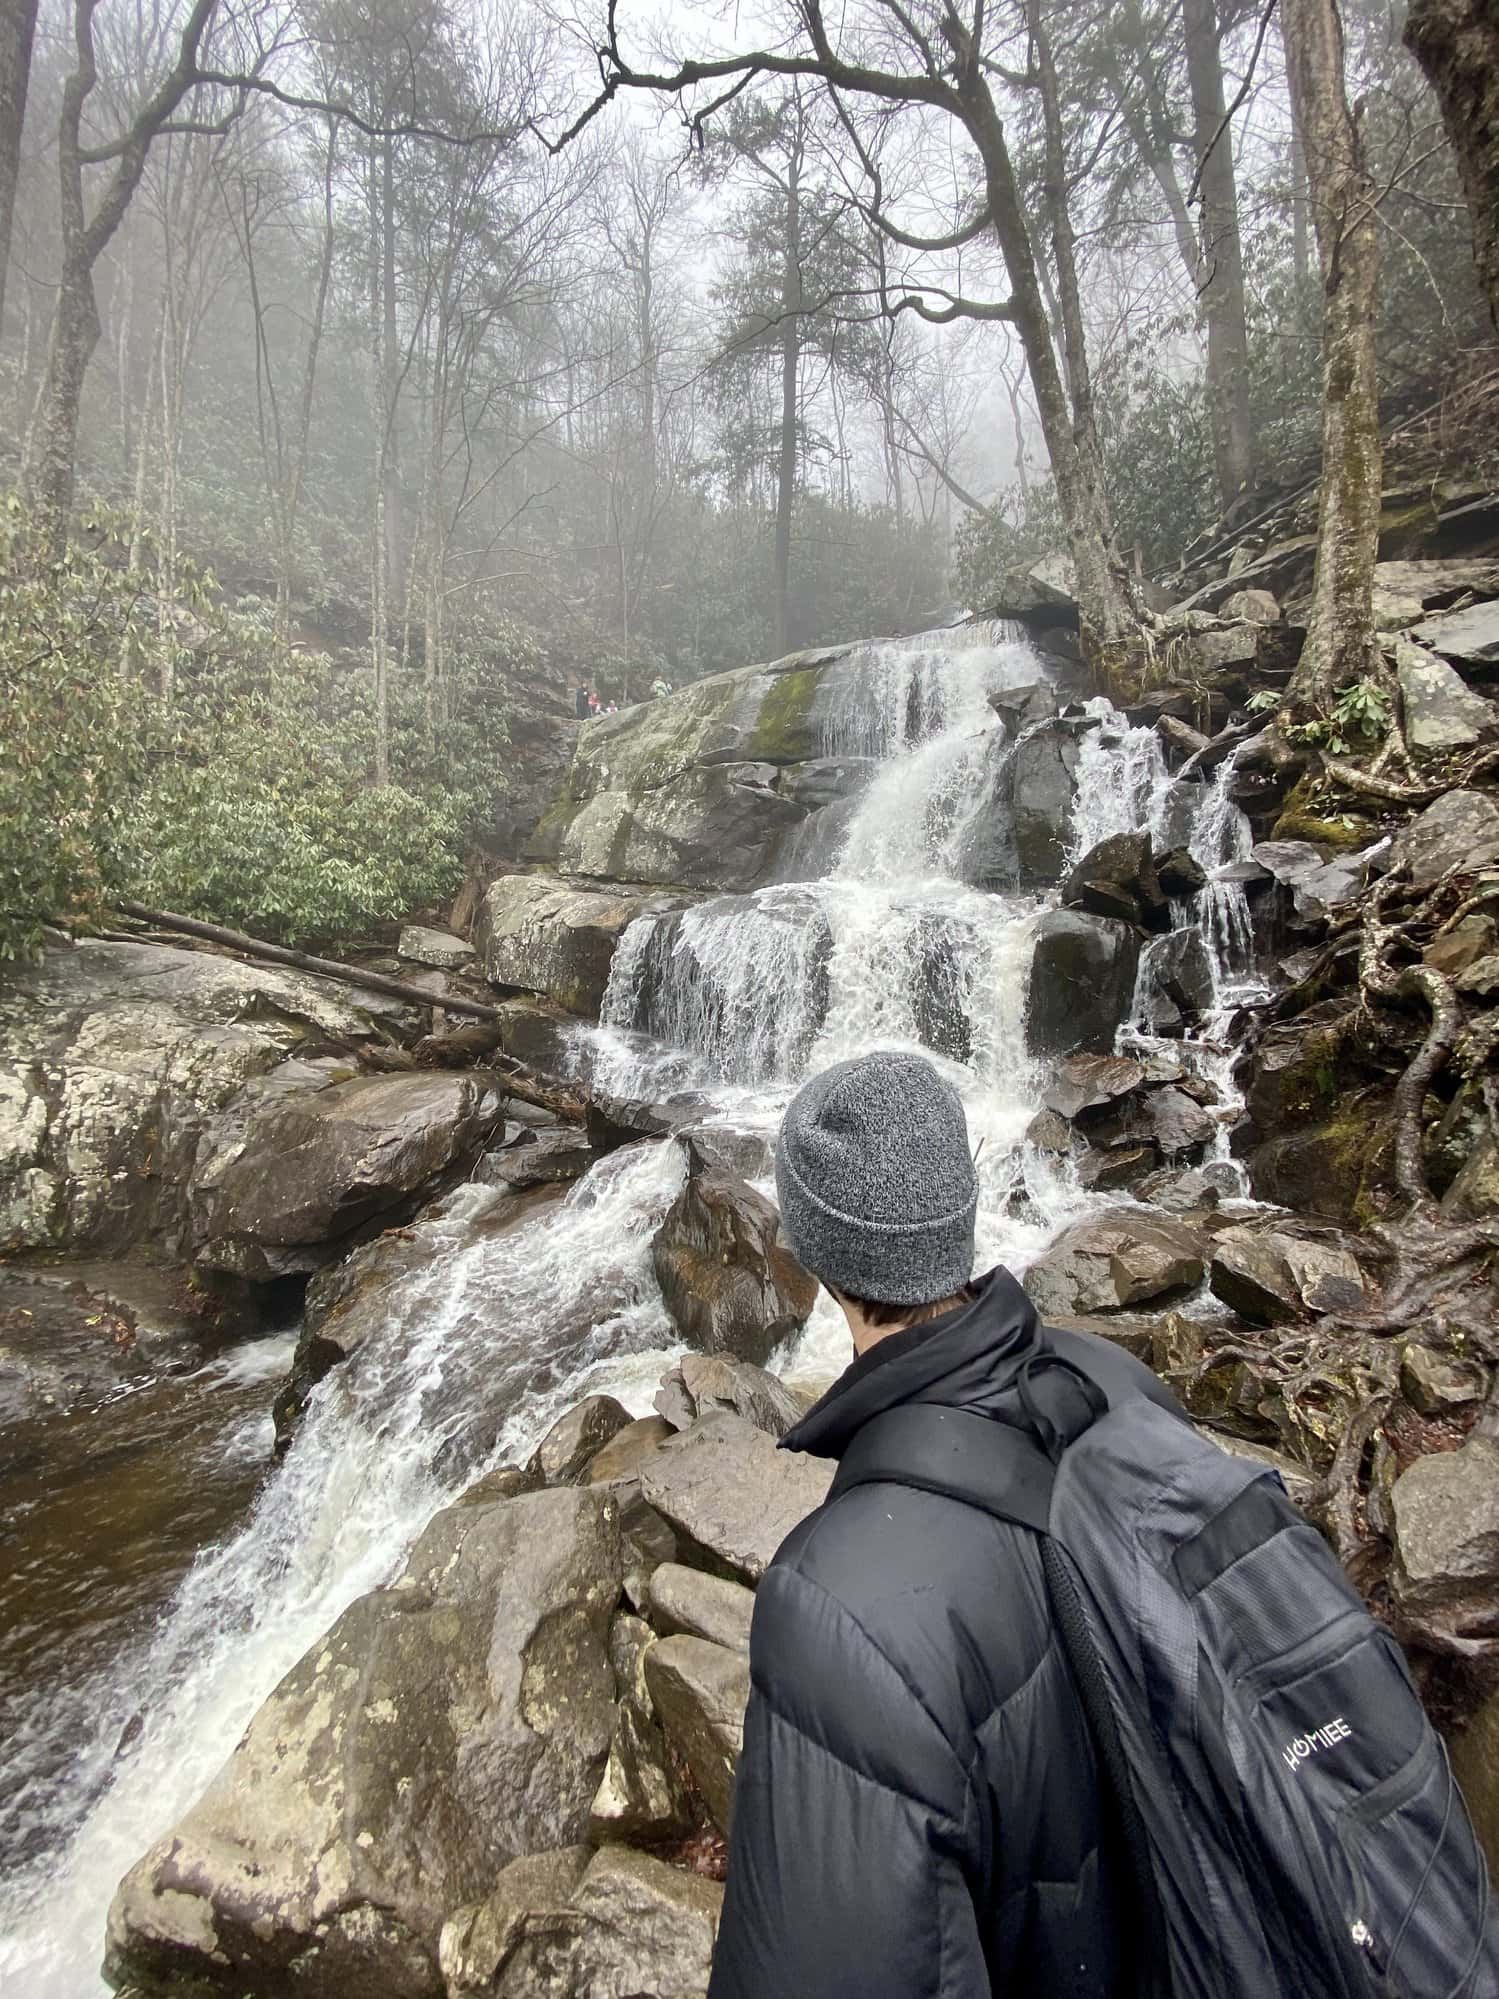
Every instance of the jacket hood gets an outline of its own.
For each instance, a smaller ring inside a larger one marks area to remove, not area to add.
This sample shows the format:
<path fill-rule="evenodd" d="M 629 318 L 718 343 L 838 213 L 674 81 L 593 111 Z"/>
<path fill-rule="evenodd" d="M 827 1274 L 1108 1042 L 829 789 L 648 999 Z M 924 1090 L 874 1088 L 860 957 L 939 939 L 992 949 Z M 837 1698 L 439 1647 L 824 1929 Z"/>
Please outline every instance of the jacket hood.
<path fill-rule="evenodd" d="M 1001 1266 L 979 1279 L 979 1296 L 952 1312 L 885 1338 L 857 1358 L 826 1394 L 784 1437 L 781 1447 L 823 1457 L 839 1458 L 855 1434 L 873 1417 L 899 1404 L 920 1403 L 966 1408 L 1023 1429 L 1028 1427 L 1014 1379 L 1020 1364 L 1036 1347 L 1039 1329 L 1035 1308 L 1015 1278 Z"/>

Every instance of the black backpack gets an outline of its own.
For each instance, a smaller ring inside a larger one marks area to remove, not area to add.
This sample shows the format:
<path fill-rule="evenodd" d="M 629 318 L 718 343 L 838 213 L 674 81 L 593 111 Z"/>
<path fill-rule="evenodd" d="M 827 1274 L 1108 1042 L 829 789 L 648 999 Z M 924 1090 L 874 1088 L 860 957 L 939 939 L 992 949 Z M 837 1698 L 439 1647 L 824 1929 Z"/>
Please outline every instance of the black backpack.
<path fill-rule="evenodd" d="M 1039 1533 L 1052 1607 L 1104 1773 L 1132 1879 L 1142 1999 L 1499 1999 L 1499 1915 L 1491 1911 L 1486 1865 L 1440 1738 L 1426 1718 L 1396 1641 L 1371 1618 L 1320 1534 L 1295 1511 L 1275 1471 L 1226 1453 L 1162 1405 L 1045 1345 L 1024 1363 L 1020 1384 L 1033 1436 L 969 1411 L 908 1404 L 871 1419 L 845 1452 L 833 1489 L 892 1481 L 944 1494 Z"/>

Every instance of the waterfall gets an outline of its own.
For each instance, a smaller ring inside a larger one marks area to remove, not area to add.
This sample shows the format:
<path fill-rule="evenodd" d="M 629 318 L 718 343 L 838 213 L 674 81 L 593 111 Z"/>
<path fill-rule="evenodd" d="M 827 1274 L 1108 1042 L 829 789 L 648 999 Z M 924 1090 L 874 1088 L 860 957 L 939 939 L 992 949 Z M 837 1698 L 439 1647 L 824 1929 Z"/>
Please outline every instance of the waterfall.
<path fill-rule="evenodd" d="M 563 1203 L 510 1227 L 485 1227 L 496 1195 L 466 1188 L 423 1224 L 431 1249 L 399 1287 L 391 1316 L 313 1394 L 294 1450 L 273 1470 L 243 1531 L 202 1554 L 153 1634 L 97 1681 L 49 1691 L 29 1721 L 37 1742 L 76 1744 L 65 1779 L 43 1786 L 25 1740 L 11 1746 L 17 1779 L 0 1810 L 40 1857 L 0 1891 L 0 1970 L 27 1999 L 94 1999 L 107 1903 L 121 1875 L 194 1800 L 280 1677 L 354 1598 L 392 1576 L 427 1519 L 486 1467 L 524 1454 L 561 1410 L 585 1393 L 607 1391 L 643 1411 L 674 1344 L 648 1256 L 651 1235 L 682 1182 L 680 1146 L 630 1148 L 597 1164 Z M 1067 1165 L 1025 1144 L 1044 1080 L 1026 1051 L 1025 1006 L 1039 895 L 987 893 L 964 877 L 974 840 L 1000 814 L 1008 744 L 990 696 L 1047 677 L 1041 659 L 1005 627 L 982 627 L 858 649 L 840 672 L 822 736 L 827 754 L 877 757 L 880 767 L 851 804 L 841 850 L 818 881 L 775 885 L 635 922 L 618 946 L 598 1026 L 572 1035 L 577 1068 L 605 1089 L 651 1097 L 695 1091 L 701 1115 L 769 1135 L 802 1077 L 875 1045 L 925 1049 L 963 1095 L 980 1178 L 979 1259 L 1023 1270 L 1067 1222 L 1093 1205 Z M 1176 825 L 1208 871 L 1241 851 L 1248 837 L 1226 789 L 1227 773 L 1177 799 L 1154 731 L 1130 728 L 1105 701 L 1080 745 L 1075 851 L 1113 832 Z M 1202 925 L 1224 1005 L 1248 961 L 1242 890 L 1217 883 L 1182 918 Z M 848 1360 L 843 1321 L 823 1298 L 786 1369 L 828 1373 Z"/>

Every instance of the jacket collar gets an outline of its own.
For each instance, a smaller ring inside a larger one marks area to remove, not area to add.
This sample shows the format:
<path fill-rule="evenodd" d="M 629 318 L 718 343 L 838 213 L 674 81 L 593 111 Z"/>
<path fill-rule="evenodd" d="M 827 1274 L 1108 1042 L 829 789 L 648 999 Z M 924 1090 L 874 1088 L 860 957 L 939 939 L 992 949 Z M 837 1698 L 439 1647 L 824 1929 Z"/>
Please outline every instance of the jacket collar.
<path fill-rule="evenodd" d="M 970 1409 L 1024 1427 L 1024 1418 L 1013 1382 L 1019 1363 L 1036 1347 L 1038 1324 L 1034 1308 L 1015 1278 L 1001 1266 L 981 1278 L 979 1297 L 949 1313 L 891 1335 L 858 1357 L 812 1409 L 784 1436 L 783 1448 L 836 1459 L 869 1419 L 900 1404 L 920 1402 Z"/>

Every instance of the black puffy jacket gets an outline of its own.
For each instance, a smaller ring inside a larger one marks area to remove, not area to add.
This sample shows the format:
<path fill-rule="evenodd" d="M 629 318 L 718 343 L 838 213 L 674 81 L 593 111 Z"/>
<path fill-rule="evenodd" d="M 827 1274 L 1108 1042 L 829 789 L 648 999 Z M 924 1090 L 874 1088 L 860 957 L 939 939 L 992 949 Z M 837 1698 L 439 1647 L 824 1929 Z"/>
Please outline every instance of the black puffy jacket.
<path fill-rule="evenodd" d="M 752 1691 L 736 1788 L 727 1892 L 709 1999 L 1124 1999 L 1130 1988 L 1123 1862 L 1099 1786 L 1089 1735 L 1050 1614 L 1036 1537 L 959 1501 L 900 1484 L 872 1483 L 837 1492 L 786 1539 L 759 1589 L 752 1630 Z M 964 1309 L 885 1339 L 856 1361 L 785 1441 L 787 1447 L 838 1458 L 869 1418 L 903 1403 L 922 1402 L 978 1410 L 1001 1424 L 1025 1427 L 1014 1375 L 1038 1339 L 1034 1309 L 1012 1276 L 996 1269 Z M 1152 1374 L 1108 1343 L 1076 1333 L 1047 1334 L 1061 1353 L 1087 1347 L 1089 1368 L 1175 1406 Z"/>

